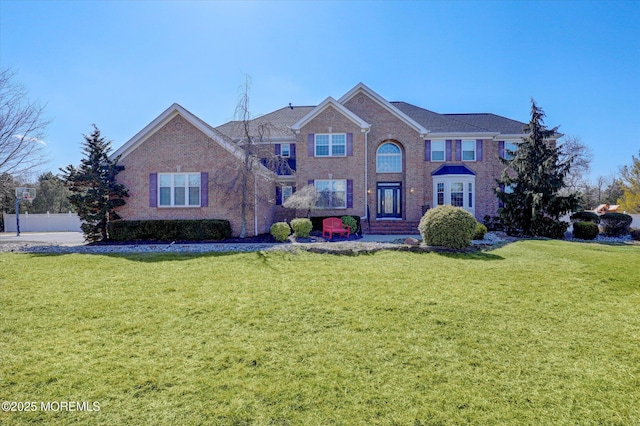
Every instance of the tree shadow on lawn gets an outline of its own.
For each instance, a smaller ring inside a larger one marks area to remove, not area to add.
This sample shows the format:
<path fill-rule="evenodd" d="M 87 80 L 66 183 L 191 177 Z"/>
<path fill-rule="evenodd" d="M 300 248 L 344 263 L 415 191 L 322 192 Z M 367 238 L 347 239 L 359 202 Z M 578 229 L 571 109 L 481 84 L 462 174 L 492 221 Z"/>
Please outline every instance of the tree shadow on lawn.
<path fill-rule="evenodd" d="M 42 252 L 26 251 L 21 253 L 30 255 L 34 257 L 45 257 L 60 256 L 76 254 L 98 256 L 117 258 L 135 262 L 150 263 L 154 263 L 172 261 L 179 261 L 190 260 L 199 257 L 221 257 L 240 254 L 242 252 L 150 252 L 114 252 L 110 253 L 98 252 L 80 252 L 76 251 L 62 252 L 54 252 L 53 249 L 59 249 L 59 246 L 40 246 L 44 249 L 50 249 L 51 251 Z"/>

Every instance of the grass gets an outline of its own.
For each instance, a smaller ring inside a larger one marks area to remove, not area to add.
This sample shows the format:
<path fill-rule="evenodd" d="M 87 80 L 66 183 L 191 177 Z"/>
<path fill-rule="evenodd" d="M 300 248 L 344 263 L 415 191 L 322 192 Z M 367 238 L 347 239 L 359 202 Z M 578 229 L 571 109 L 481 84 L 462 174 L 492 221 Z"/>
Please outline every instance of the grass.
<path fill-rule="evenodd" d="M 117 256 L 0 254 L 0 399 L 10 401 L 99 401 L 100 412 L 0 412 L 1 424 L 132 424 L 308 425 L 565 424 L 640 425 L 640 251 L 639 247 L 545 241 L 520 241 L 490 252 L 459 255 L 382 252 L 354 257 L 310 254 L 262 253 L 189 255 L 158 254 Z"/>

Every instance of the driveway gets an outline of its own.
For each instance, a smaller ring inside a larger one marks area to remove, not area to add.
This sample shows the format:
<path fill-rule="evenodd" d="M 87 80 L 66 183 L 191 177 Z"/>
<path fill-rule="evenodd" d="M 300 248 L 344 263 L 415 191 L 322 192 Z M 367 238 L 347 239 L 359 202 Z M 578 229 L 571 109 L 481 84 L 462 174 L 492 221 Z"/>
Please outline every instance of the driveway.
<path fill-rule="evenodd" d="M 7 243 L 21 243 L 25 242 L 46 243 L 54 245 L 69 246 L 75 246 L 84 245 L 85 243 L 82 232 L 21 232 L 21 236 L 16 236 L 16 232 L 4 232 L 0 234 L 0 244 Z"/>

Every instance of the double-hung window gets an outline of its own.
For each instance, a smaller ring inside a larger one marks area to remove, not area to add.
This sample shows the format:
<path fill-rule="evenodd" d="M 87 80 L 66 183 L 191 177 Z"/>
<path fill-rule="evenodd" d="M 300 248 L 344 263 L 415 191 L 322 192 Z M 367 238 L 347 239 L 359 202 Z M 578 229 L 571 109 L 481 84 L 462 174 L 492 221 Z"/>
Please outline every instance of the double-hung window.
<path fill-rule="evenodd" d="M 291 155 L 291 153 L 290 144 L 281 144 L 281 151 L 280 153 L 281 157 L 285 158 L 289 158 Z"/>
<path fill-rule="evenodd" d="M 199 207 L 201 203 L 200 197 L 201 177 L 201 173 L 158 173 L 159 193 L 159 207 Z"/>
<path fill-rule="evenodd" d="M 292 196 L 293 192 L 293 187 L 291 186 L 283 186 L 282 189 L 282 203 L 284 203 L 288 198 Z"/>
<path fill-rule="evenodd" d="M 316 208 L 334 209 L 347 208 L 347 180 L 315 180 L 314 183 L 316 190 L 318 193 L 318 200 L 316 204 Z"/>
<path fill-rule="evenodd" d="M 346 156 L 346 134 L 342 133 L 343 134 L 315 134 L 315 157 L 321 157 Z"/>
<path fill-rule="evenodd" d="M 431 141 L 431 161 L 445 161 L 445 141 Z"/>
<path fill-rule="evenodd" d="M 476 140 L 462 140 L 462 156 L 461 154 L 462 161 L 476 161 Z"/>

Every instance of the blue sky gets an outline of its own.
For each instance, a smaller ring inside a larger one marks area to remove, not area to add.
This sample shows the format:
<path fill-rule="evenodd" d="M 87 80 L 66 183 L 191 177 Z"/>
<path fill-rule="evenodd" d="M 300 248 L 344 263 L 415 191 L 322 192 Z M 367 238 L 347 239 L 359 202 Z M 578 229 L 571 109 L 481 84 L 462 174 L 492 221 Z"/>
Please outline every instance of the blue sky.
<path fill-rule="evenodd" d="M 232 119 L 245 74 L 251 77 L 251 111 L 256 116 L 287 105 L 316 105 L 329 96 L 337 98 L 361 81 L 390 101 L 404 101 L 441 113 L 491 112 L 527 123 L 532 96 L 547 114 L 546 124 L 581 140 L 593 149 L 592 177 L 609 176 L 639 153 L 640 135 L 640 1 L 417 1 L 287 2 L 29 1 L 1 0 L 0 5 L 0 67 L 11 67 L 29 91 L 29 96 L 46 104 L 46 115 L 53 120 L 47 130 L 46 140 L 50 170 L 80 162 L 82 135 L 90 133 L 94 122 L 117 149 L 175 101 L 215 127 Z"/>

